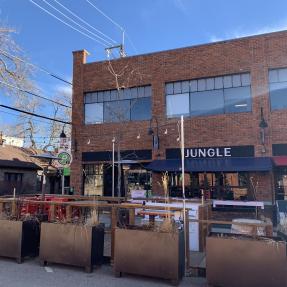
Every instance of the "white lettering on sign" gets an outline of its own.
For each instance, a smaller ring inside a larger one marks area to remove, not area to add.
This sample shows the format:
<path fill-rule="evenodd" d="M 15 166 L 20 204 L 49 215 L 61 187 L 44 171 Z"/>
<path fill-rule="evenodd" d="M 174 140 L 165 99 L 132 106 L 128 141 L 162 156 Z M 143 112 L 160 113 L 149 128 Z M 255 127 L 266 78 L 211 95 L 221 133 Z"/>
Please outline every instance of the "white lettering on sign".
<path fill-rule="evenodd" d="M 185 157 L 188 158 L 203 158 L 210 157 L 208 158 L 219 157 L 231 157 L 231 147 L 227 147 L 223 148 L 218 147 L 216 148 L 197 148 L 185 149 Z"/>
<path fill-rule="evenodd" d="M 226 157 L 230 157 L 231 155 L 231 148 L 224 148 L 224 154 Z"/>
<path fill-rule="evenodd" d="M 206 150 L 204 149 L 199 149 L 198 152 L 198 157 L 206 157 Z"/>

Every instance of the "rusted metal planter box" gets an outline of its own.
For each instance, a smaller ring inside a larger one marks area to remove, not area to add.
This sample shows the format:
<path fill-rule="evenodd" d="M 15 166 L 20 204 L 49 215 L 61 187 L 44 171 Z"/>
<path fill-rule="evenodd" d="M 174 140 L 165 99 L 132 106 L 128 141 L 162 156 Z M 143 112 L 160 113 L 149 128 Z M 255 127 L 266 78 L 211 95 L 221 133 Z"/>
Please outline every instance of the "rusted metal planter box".
<path fill-rule="evenodd" d="M 207 280 L 212 286 L 231 287 L 243 287 L 248 286 L 257 287 L 280 287 L 287 286 L 287 278 L 286 274 L 287 269 L 286 252 L 286 243 L 281 241 L 261 240 L 250 238 L 222 237 L 207 237 L 206 254 L 206 266 Z"/>
<path fill-rule="evenodd" d="M 115 233 L 114 260 L 114 271 L 116 276 L 120 276 L 124 273 L 126 273 L 154 277 L 171 280 L 173 284 L 178 284 L 184 273 L 184 235 L 182 230 L 177 233 L 167 233 L 144 230 L 124 229 L 116 228 Z"/>
<path fill-rule="evenodd" d="M 33 220 L 23 221 L 4 220 L 0 220 L 0 256 L 12 258 L 16 259 L 18 263 L 21 263 L 24 257 L 29 256 L 33 257 L 38 255 L 39 249 L 39 240 L 40 236 L 39 223 Z"/>
<path fill-rule="evenodd" d="M 41 264 L 52 263 L 56 263 L 75 266 L 84 267 L 86 272 L 92 272 L 93 266 L 102 264 L 103 259 L 104 237 L 104 225 L 93 226 L 89 226 L 70 224 L 42 223 L 41 226 L 40 253 L 40 260 Z"/>

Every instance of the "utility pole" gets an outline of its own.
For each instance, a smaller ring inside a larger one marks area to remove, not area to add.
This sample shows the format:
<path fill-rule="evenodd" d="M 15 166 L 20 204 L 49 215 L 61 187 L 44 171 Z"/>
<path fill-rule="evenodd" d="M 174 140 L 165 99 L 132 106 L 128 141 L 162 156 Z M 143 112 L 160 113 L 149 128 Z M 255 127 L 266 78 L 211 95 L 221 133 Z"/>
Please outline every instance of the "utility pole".
<path fill-rule="evenodd" d="M 109 56 L 112 51 L 112 50 L 117 49 L 119 51 L 120 57 L 121 58 L 127 57 L 126 56 L 126 54 L 124 49 L 124 45 L 122 44 L 114 46 L 106 48 L 105 49 L 105 50 L 108 56 L 109 58 Z"/>

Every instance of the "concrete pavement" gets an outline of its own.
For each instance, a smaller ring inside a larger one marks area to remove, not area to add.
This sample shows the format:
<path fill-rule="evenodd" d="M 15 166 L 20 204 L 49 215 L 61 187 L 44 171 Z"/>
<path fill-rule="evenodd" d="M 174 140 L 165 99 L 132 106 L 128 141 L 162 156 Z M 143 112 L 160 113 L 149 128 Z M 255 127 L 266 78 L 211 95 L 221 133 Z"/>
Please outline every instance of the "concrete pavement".
<path fill-rule="evenodd" d="M 83 287 L 141 287 L 170 286 L 169 282 L 156 279 L 126 275 L 121 278 L 114 278 L 112 267 L 107 265 L 94 269 L 94 273 L 85 273 L 81 268 L 52 264 L 48 265 L 49 268 L 41 267 L 37 259 L 32 259 L 25 260 L 22 264 L 18 264 L 12 259 L 8 259 L 0 258 L 0 287 Z M 205 279 L 197 278 L 185 277 L 179 285 L 193 287 L 197 286 L 206 287 L 207 285 Z"/>

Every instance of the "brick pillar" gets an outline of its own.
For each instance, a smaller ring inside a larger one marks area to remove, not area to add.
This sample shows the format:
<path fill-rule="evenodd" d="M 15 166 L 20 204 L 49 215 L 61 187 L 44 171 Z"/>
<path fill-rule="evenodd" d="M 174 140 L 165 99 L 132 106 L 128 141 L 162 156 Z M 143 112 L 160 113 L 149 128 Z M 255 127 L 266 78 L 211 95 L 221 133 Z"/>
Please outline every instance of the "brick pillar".
<path fill-rule="evenodd" d="M 273 198 L 273 188 L 272 173 L 270 172 L 252 172 L 254 173 L 250 173 L 250 180 L 252 180 L 255 188 L 256 190 L 256 200 L 261 201 L 268 201 L 272 202 Z"/>
<path fill-rule="evenodd" d="M 72 131 L 71 135 L 72 145 L 72 149 L 73 161 L 71 165 L 71 187 L 75 188 L 75 194 L 81 194 L 83 190 L 83 180 L 82 163 L 81 140 L 81 133 L 82 127 L 84 123 L 84 106 L 83 95 L 84 91 L 83 82 L 83 73 L 84 65 L 86 62 L 86 58 L 89 53 L 85 50 L 73 52 L 73 85 L 72 124 Z"/>

